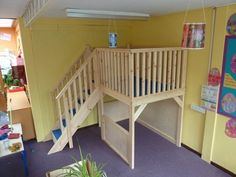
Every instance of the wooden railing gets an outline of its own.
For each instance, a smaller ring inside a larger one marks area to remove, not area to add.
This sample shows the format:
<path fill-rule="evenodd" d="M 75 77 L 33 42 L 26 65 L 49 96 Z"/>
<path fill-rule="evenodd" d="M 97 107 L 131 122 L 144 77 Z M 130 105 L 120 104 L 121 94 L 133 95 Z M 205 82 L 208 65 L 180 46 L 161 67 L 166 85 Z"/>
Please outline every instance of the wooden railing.
<path fill-rule="evenodd" d="M 183 88 L 185 87 L 186 63 L 186 51 L 180 48 L 158 48 L 156 49 L 132 49 L 131 52 L 133 53 L 134 65 L 134 95 L 136 97 L 154 94 Z"/>
<path fill-rule="evenodd" d="M 98 57 L 100 62 L 100 72 L 101 70 L 100 77 L 102 86 L 127 96 L 130 94 L 129 92 L 130 66 L 129 60 L 130 50 L 128 49 L 97 49 L 98 53 Z"/>
<path fill-rule="evenodd" d="M 152 49 L 97 49 L 98 53 L 98 57 L 100 62 L 101 78 L 101 83 L 104 88 L 111 90 L 123 95 L 130 97 L 138 97 L 150 95 L 155 94 L 162 92 L 170 91 L 185 88 L 186 64 L 187 51 L 183 49 L 179 48 L 154 48 Z"/>
<path fill-rule="evenodd" d="M 60 121 L 60 127 L 62 131 L 66 128 L 63 124 L 63 119 L 65 119 L 66 125 L 67 128 L 70 129 L 69 124 L 70 126 L 70 120 L 79 112 L 80 108 L 86 101 L 93 92 L 95 89 L 95 85 L 96 85 L 95 81 L 97 77 L 97 65 L 95 64 L 96 60 L 96 53 L 94 50 L 89 56 L 86 60 L 74 74 L 67 83 L 58 94 L 56 97 L 56 101 L 58 114 L 58 117 Z"/>
<path fill-rule="evenodd" d="M 68 71 L 64 76 L 58 83 L 52 91 L 52 97 L 55 98 L 64 87 L 71 78 L 79 68 L 84 62 L 88 56 L 92 53 L 92 48 L 89 46 L 87 46 L 80 57 L 73 63 Z"/>

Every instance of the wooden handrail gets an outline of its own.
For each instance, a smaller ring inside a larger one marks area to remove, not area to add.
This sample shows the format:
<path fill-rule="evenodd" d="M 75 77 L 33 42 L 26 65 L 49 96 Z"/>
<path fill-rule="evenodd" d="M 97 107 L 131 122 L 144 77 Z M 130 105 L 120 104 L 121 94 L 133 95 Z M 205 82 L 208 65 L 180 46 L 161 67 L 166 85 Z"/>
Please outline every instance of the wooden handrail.
<path fill-rule="evenodd" d="M 76 72 L 67 83 L 61 90 L 56 97 L 56 99 L 60 98 L 63 94 L 69 87 L 73 82 L 74 81 L 77 76 L 78 78 L 78 76 L 84 69 L 92 59 L 96 53 L 96 48 L 88 57 L 86 60 Z"/>
<path fill-rule="evenodd" d="M 88 53 L 92 52 L 92 48 L 89 46 L 87 46 L 83 52 L 81 56 L 79 56 L 79 58 L 73 63 L 68 71 L 60 81 L 59 81 L 51 92 L 54 98 L 58 93 L 59 92 L 56 90 L 60 90 L 60 86 L 64 84 L 63 83 L 65 80 L 66 82 L 68 81 L 67 78 L 68 75 L 73 75 L 74 73 L 72 72 L 78 68 L 75 67 L 80 66 L 81 66 L 85 59 L 86 58 L 87 58 Z"/>

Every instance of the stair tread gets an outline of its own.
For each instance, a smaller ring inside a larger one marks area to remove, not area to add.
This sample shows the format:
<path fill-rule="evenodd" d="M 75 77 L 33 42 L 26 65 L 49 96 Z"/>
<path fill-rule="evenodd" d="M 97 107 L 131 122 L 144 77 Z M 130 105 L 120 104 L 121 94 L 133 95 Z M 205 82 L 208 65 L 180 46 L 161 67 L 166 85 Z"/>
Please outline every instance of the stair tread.
<path fill-rule="evenodd" d="M 57 130 L 53 130 L 52 132 L 55 138 L 58 140 L 62 134 L 61 129 L 55 129 Z"/>

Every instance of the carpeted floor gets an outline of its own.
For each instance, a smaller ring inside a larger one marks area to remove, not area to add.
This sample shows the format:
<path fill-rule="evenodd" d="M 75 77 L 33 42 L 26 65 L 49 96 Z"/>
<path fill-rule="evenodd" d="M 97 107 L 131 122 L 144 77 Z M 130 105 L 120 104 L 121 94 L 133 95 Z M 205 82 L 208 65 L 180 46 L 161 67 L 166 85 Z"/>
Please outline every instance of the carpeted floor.
<path fill-rule="evenodd" d="M 95 126 L 79 130 L 74 137 L 74 148 L 70 149 L 67 147 L 61 152 L 47 156 L 47 153 L 52 145 L 52 142 L 38 143 L 35 141 L 29 141 L 25 143 L 25 147 L 27 154 L 30 177 L 44 177 L 46 172 L 73 163 L 72 157 L 76 157 L 79 161 L 79 150 L 77 144 L 77 138 L 84 153 L 92 153 L 93 159 L 100 163 L 104 163 L 106 172 L 109 177 L 229 177 L 231 176 L 213 166 L 205 162 L 198 156 L 184 148 L 178 148 L 173 144 L 140 125 L 141 124 L 136 124 L 136 150 L 135 169 L 131 170 L 125 162 L 100 139 L 100 129 Z M 24 177 L 23 166 L 20 154 L 16 154 L 14 155 L 0 158 L 0 177 Z"/>

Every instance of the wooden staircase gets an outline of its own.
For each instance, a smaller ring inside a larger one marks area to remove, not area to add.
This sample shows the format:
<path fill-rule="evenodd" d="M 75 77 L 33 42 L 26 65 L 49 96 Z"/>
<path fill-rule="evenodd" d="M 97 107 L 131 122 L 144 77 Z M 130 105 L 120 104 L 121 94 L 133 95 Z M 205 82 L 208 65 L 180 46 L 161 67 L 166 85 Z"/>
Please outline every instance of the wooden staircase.
<path fill-rule="evenodd" d="M 86 56 L 86 60 L 84 60 L 79 64 L 74 64 L 76 65 L 75 69 L 68 73 L 66 77 L 65 77 L 54 91 L 53 94 L 56 95 L 55 100 L 58 120 L 56 128 L 52 130 L 52 135 L 54 144 L 48 153 L 49 154 L 61 151 L 65 147 L 68 142 L 71 149 L 73 145 L 72 137 L 79 127 L 88 116 L 95 106 L 100 99 L 101 95 L 99 88 L 99 81 L 98 68 L 96 62 L 96 51 L 94 50 L 93 52 Z M 66 82 L 64 87 L 60 89 L 61 85 Z M 69 80 L 69 76 L 71 76 Z"/>

